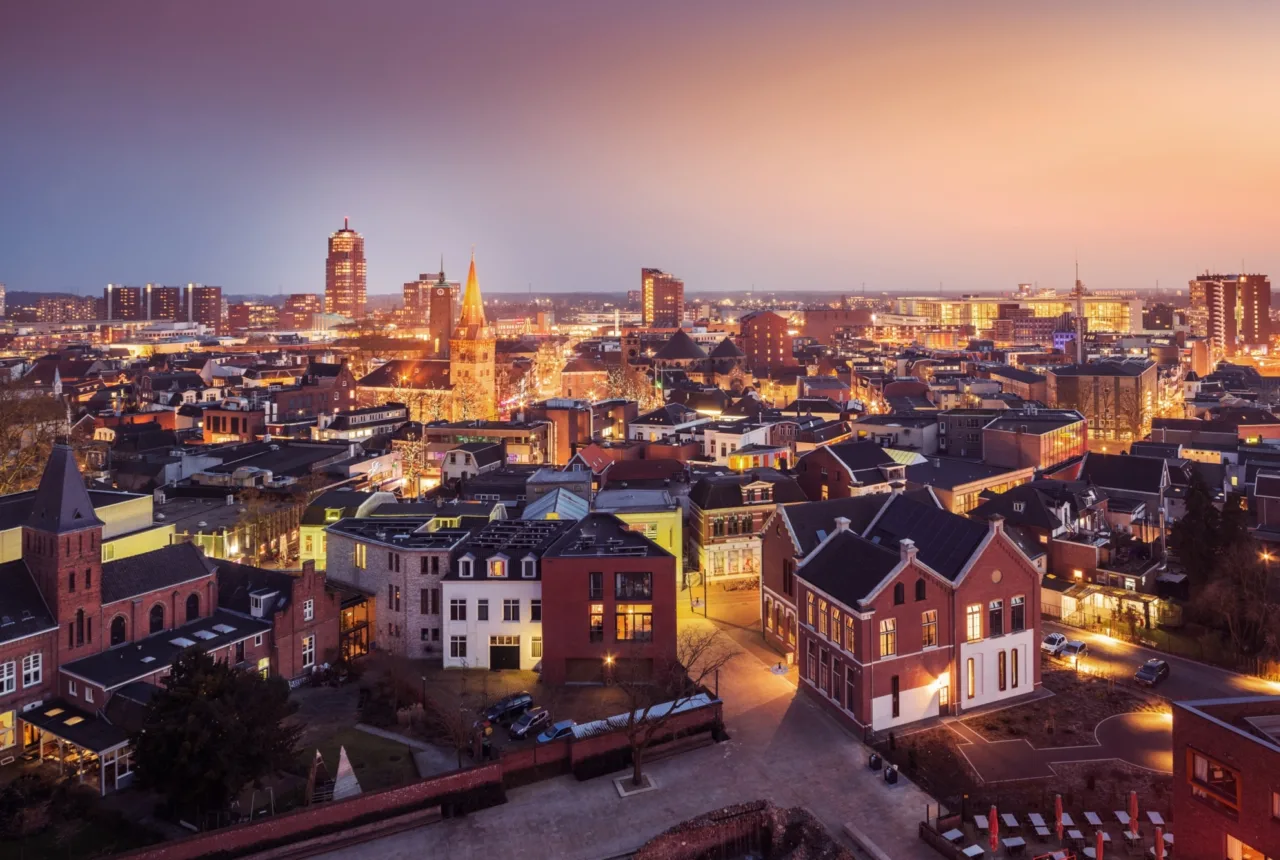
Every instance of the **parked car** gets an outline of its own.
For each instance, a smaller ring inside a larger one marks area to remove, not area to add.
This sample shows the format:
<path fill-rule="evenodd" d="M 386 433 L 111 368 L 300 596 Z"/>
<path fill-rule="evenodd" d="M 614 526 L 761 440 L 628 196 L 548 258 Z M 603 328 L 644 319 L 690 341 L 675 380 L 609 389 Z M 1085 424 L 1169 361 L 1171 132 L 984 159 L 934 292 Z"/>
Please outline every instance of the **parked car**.
<path fill-rule="evenodd" d="M 509 729 L 509 736 L 513 739 L 522 739 L 536 734 L 551 722 L 551 715 L 545 707 L 535 706 L 530 708 L 512 723 Z"/>
<path fill-rule="evenodd" d="M 1071 640 L 1061 650 L 1057 656 L 1067 660 L 1086 656 L 1088 652 L 1088 648 L 1087 644 L 1079 640 Z"/>
<path fill-rule="evenodd" d="M 1046 652 L 1053 656 L 1057 656 L 1068 643 L 1067 637 L 1061 633 L 1053 632 L 1045 636 L 1042 641 L 1041 646 L 1042 651 Z"/>
<path fill-rule="evenodd" d="M 497 723 L 507 723 L 520 716 L 533 707 L 533 698 L 528 692 L 520 692 L 506 696 L 488 707 L 483 714 L 484 719 Z"/>
<path fill-rule="evenodd" d="M 563 720 L 555 723 L 538 735 L 536 739 L 538 743 L 547 743 L 567 737 L 571 735 L 576 724 L 573 720 Z"/>
<path fill-rule="evenodd" d="M 1134 677 L 1138 684 L 1153 687 L 1162 681 L 1168 678 L 1170 671 L 1170 666 L 1164 659 L 1152 658 L 1143 663 L 1137 670 Z"/>

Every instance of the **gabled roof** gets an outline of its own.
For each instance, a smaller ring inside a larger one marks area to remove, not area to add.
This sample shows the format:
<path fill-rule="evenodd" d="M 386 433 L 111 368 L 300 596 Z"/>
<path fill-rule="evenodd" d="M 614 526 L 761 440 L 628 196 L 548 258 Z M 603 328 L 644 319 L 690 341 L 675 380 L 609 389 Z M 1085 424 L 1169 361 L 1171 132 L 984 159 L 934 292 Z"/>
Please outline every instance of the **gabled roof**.
<path fill-rule="evenodd" d="M 876 589 L 901 561 L 900 552 L 864 539 L 849 528 L 834 534 L 814 553 L 805 559 L 796 569 L 795 575 L 849 607 L 854 607 Z"/>
<path fill-rule="evenodd" d="M 424 390 L 438 389 L 436 390 L 451 389 L 450 362 L 446 359 L 420 359 L 416 360 L 392 359 L 359 380 L 358 385 L 362 387 L 377 388 L 400 388 Z"/>
<path fill-rule="evenodd" d="M 1099 487 L 1155 494 L 1159 492 L 1166 475 L 1166 462 L 1162 459 L 1150 457 L 1089 452 L 1085 457 L 1080 473 L 1080 479 Z"/>
<path fill-rule="evenodd" d="M 832 445 L 824 446 L 824 449 L 846 466 L 849 470 L 855 472 L 860 470 L 873 469 L 883 466 L 892 466 L 896 464 L 892 457 L 877 443 L 865 440 L 844 442 Z"/>
<path fill-rule="evenodd" d="M 520 518 L 526 520 L 555 519 L 577 521 L 587 516 L 590 510 L 588 502 L 577 495 L 563 488 L 558 487 L 525 506 Z"/>
<path fill-rule="evenodd" d="M 32 502 L 27 524 L 32 528 L 56 534 L 104 525 L 97 516 L 71 448 L 67 444 L 59 443 L 54 445 Z"/>
<path fill-rule="evenodd" d="M 988 525 L 946 511 L 900 494 L 895 494 L 892 500 L 864 534 L 871 541 L 896 549 L 901 539 L 910 538 L 915 544 L 919 560 L 944 577 L 954 581 L 982 543 L 988 532 Z"/>
<path fill-rule="evenodd" d="M 478 466 L 485 466 L 505 460 L 505 445 L 501 442 L 470 442 L 457 445 L 449 449 L 449 451 L 464 451 L 472 455 Z"/>
<path fill-rule="evenodd" d="M 989 498 L 970 511 L 969 516 L 984 523 L 993 515 L 1002 515 L 1008 524 L 1025 526 L 1052 531 L 1064 525 L 1054 511 L 1062 503 L 1031 484 L 1025 484 Z"/>
<path fill-rule="evenodd" d="M 799 485 L 792 477 L 770 468 L 760 468 L 737 474 L 723 474 L 704 477 L 694 484 L 689 493 L 689 500 L 703 510 L 740 507 L 745 506 L 742 495 L 742 487 L 752 483 L 765 482 L 773 486 L 772 504 L 785 504 L 805 501 L 806 497 Z"/>
<path fill-rule="evenodd" d="M 101 589 L 103 604 L 135 597 L 211 574 L 214 567 L 197 546 L 191 543 L 178 543 L 123 559 L 103 563 Z"/>
<path fill-rule="evenodd" d="M 656 360 L 699 360 L 708 358 L 706 351 L 700 346 L 682 329 L 678 329 L 661 349 L 656 352 L 653 357 Z"/>
<path fill-rule="evenodd" d="M 57 628 L 56 623 L 24 561 L 18 559 L 0 565 L 0 644 Z"/>
<path fill-rule="evenodd" d="M 302 514 L 301 525 L 321 525 L 334 521 L 327 518 L 326 510 L 335 509 L 341 512 L 338 519 L 357 516 L 359 507 L 373 497 L 374 493 L 339 489 L 324 492 L 309 503 Z"/>
<path fill-rule="evenodd" d="M 745 357 L 745 353 L 727 336 L 710 352 L 709 357 L 713 359 L 729 359 Z"/>
<path fill-rule="evenodd" d="M 779 507 L 777 515 L 782 518 L 783 528 L 790 530 L 800 555 L 806 555 L 811 552 L 829 535 L 836 530 L 835 518 L 842 517 L 850 520 L 850 528 L 860 533 L 868 527 L 880 511 L 893 498 L 888 494 L 869 494 Z"/>
<path fill-rule="evenodd" d="M 674 403 L 669 403 L 657 409 L 633 419 L 632 424 L 674 426 L 691 422 L 697 420 L 698 416 L 696 412 L 680 404 Z"/>
<path fill-rule="evenodd" d="M 247 615 L 252 611 L 251 596 L 256 592 L 274 592 L 263 617 L 268 618 L 272 614 L 285 610 L 292 599 L 292 589 L 297 577 L 285 572 L 229 562 L 219 560 L 217 565 L 218 607 Z"/>

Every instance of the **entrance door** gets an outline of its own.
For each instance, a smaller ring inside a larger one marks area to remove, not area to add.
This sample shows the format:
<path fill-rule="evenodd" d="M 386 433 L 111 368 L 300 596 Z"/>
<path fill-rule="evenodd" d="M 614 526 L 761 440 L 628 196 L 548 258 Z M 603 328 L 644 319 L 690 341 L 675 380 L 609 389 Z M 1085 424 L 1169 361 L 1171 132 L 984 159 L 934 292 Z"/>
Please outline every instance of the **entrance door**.
<path fill-rule="evenodd" d="M 520 666 L 520 650 L 519 637 L 511 636 L 503 636 L 501 637 L 491 637 L 489 667 L 493 670 L 518 670 Z"/>
<path fill-rule="evenodd" d="M 949 685 L 945 685 L 939 686 L 939 715 L 946 716 L 949 712 Z"/>

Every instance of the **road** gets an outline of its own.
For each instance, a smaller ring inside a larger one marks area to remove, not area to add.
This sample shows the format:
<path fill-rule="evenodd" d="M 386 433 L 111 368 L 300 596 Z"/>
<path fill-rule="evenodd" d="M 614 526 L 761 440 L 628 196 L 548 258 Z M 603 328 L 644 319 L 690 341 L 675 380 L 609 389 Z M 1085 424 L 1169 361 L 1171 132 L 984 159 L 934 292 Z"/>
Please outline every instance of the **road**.
<path fill-rule="evenodd" d="M 1045 632 L 1060 632 L 1072 639 L 1078 639 L 1088 644 L 1089 654 L 1086 660 L 1091 666 L 1096 666 L 1115 677 L 1131 677 L 1140 664 L 1151 658 L 1166 659 L 1170 665 L 1170 676 L 1155 690 L 1161 695 L 1174 701 L 1264 695 L 1275 695 L 1280 692 L 1280 685 L 1254 677 L 1239 674 L 1177 656 L 1134 645 L 1100 634 L 1086 632 L 1076 628 L 1045 622 L 1043 626 Z"/>

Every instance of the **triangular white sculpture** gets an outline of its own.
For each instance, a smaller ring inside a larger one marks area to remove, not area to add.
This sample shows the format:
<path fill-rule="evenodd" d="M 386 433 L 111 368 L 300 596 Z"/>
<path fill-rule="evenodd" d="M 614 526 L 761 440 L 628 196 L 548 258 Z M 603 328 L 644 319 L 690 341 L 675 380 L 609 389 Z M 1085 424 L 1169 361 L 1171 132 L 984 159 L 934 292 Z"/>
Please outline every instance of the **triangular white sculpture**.
<path fill-rule="evenodd" d="M 360 795 L 362 790 L 343 745 L 340 749 L 339 762 L 334 786 L 333 799 L 338 800 L 346 799 Z"/>

